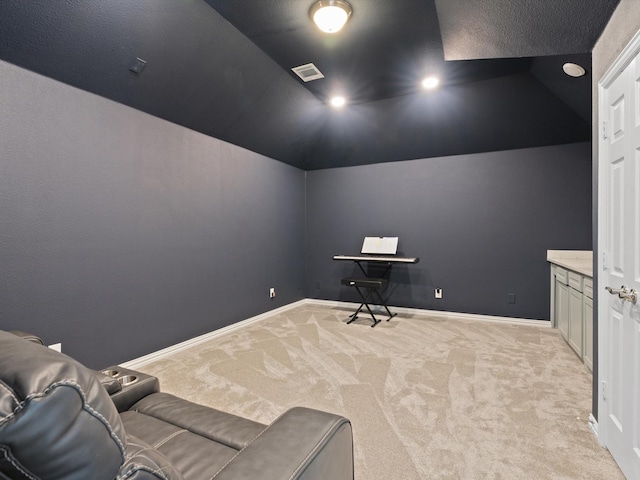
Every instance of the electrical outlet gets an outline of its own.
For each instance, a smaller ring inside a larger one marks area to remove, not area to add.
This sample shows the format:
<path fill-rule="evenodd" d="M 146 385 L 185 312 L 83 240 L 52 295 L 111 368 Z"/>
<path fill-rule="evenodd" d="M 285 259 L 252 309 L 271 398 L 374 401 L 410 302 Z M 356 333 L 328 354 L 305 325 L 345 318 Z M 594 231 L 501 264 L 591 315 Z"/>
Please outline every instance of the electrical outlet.
<path fill-rule="evenodd" d="M 435 298 L 438 299 L 442 299 L 443 297 L 443 293 L 442 288 L 436 288 L 435 291 Z"/>
<path fill-rule="evenodd" d="M 270 288 L 269 291 L 269 298 L 275 298 L 276 294 L 275 292 L 275 288 Z"/>
<path fill-rule="evenodd" d="M 516 302 L 516 294 L 514 293 L 509 293 L 508 296 L 508 303 L 511 304 L 515 304 Z"/>
<path fill-rule="evenodd" d="M 49 345 L 49 348 L 59 352 L 61 352 L 61 343 L 57 343 L 55 344 Z"/>

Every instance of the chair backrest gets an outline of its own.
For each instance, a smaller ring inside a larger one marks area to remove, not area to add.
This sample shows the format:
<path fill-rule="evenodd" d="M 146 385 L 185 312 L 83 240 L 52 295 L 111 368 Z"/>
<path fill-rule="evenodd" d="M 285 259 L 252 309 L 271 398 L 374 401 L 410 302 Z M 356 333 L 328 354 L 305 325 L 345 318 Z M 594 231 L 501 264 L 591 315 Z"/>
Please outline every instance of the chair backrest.
<path fill-rule="evenodd" d="M 13 479 L 62 478 L 102 480 L 114 480 L 124 462 L 127 443 L 123 425 L 115 406 L 94 372 L 67 356 L 4 331 L 0 331 L 0 475 Z"/>

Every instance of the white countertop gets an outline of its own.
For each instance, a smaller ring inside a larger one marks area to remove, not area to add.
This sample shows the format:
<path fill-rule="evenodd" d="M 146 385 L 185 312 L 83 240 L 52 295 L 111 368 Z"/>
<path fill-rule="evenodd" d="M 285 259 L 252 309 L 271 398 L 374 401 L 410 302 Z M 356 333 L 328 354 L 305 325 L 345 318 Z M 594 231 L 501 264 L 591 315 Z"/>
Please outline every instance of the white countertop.
<path fill-rule="evenodd" d="M 593 276 L 593 255 L 592 251 L 566 250 L 547 250 L 547 261 L 554 264 L 592 278 Z"/>

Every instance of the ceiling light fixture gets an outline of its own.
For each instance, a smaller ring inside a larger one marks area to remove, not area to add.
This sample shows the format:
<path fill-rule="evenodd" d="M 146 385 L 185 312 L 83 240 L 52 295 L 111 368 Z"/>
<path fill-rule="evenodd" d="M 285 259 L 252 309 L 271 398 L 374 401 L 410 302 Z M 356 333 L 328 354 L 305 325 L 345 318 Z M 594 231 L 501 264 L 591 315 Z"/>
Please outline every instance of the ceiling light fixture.
<path fill-rule="evenodd" d="M 331 98 L 330 102 L 331 106 L 338 109 L 344 107 L 346 104 L 346 98 L 341 96 L 336 96 Z"/>
<path fill-rule="evenodd" d="M 437 77 L 431 76 L 423 79 L 422 83 L 422 87 L 426 89 L 432 89 L 436 88 L 439 84 L 439 80 Z"/>
<path fill-rule="evenodd" d="M 584 68 L 581 66 L 577 64 L 573 63 L 565 63 L 562 68 L 564 72 L 568 75 L 572 77 L 579 77 L 584 76 L 586 72 Z"/>
<path fill-rule="evenodd" d="M 326 33 L 335 33 L 342 29 L 346 23 L 352 12 L 352 8 L 346 1 L 340 0 L 319 0 L 313 4 L 310 10 L 310 16 L 319 29 Z"/>

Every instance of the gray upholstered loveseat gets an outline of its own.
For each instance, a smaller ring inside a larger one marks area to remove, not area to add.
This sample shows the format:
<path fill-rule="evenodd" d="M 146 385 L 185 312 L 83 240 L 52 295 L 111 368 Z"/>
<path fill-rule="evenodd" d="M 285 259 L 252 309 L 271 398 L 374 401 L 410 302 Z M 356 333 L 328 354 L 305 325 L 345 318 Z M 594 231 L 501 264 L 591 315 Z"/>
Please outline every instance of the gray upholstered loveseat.
<path fill-rule="evenodd" d="M 353 453 L 351 425 L 346 418 L 306 408 L 294 408 L 284 413 L 269 426 L 190 402 L 159 391 L 157 378 L 140 375 L 131 386 L 122 388 L 119 381 L 85 367 L 69 357 L 8 332 L 0 331 L 0 478 L 37 480 L 44 479 L 87 480 L 142 479 L 229 480 L 233 479 L 260 480 L 300 479 L 311 480 L 353 480 Z M 117 371 L 114 375 L 133 374 L 129 371 Z"/>

